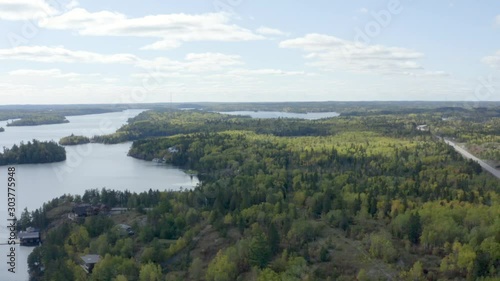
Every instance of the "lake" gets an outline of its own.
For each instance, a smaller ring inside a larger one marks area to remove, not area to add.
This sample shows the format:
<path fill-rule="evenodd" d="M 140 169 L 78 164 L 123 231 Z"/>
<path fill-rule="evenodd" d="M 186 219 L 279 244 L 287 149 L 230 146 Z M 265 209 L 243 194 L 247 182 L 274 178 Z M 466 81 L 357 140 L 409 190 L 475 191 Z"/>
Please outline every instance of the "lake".
<path fill-rule="evenodd" d="M 334 112 L 322 112 L 300 113 L 281 112 L 275 111 L 231 111 L 229 112 L 219 112 L 219 113 L 231 115 L 238 115 L 249 116 L 253 118 L 260 118 L 264 119 L 277 118 L 293 118 L 311 120 L 316 120 L 326 118 L 338 117 L 341 114 Z"/>
<path fill-rule="evenodd" d="M 128 190 L 132 192 L 142 192 L 150 189 L 169 190 L 177 190 L 181 188 L 192 188 L 198 184 L 198 179 L 187 174 L 181 170 L 169 165 L 162 165 L 132 158 L 126 155 L 132 143 L 109 145 L 91 143 L 77 146 L 66 146 L 67 160 L 63 162 L 46 164 L 24 165 L 16 165 L 17 173 L 17 186 L 16 205 L 18 218 L 25 206 L 31 211 L 42 206 L 43 203 L 65 194 L 83 194 L 85 190 L 95 188 L 100 189 L 104 187 L 117 190 Z M 53 140 L 57 141 L 61 138 L 72 134 L 89 136 L 113 133 L 120 127 L 127 122 L 128 118 L 134 117 L 144 110 L 127 110 L 122 112 L 67 117 L 70 123 L 50 125 L 19 127 L 6 127 L 7 121 L 0 122 L 0 127 L 5 127 L 5 132 L 0 133 L 0 148 L 7 147 L 34 139 L 45 141 Z M 33 248 L 16 246 L 16 274 L 7 272 L 6 255 L 8 246 L 2 245 L 0 255 L 0 274 L 13 281 L 28 281 L 27 266 L 27 257 Z M 0 185 L 4 186 L 0 196 L 0 242 L 6 241 L 8 236 L 7 223 L 7 187 L 7 166 L 0 166 Z"/>

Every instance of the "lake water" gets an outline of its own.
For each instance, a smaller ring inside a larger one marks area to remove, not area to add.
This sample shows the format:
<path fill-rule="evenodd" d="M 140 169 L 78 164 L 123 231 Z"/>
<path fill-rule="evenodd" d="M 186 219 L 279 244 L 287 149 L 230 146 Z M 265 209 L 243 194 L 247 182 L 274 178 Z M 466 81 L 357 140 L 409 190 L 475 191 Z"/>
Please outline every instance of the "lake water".
<path fill-rule="evenodd" d="M 104 187 L 117 190 L 128 190 L 132 192 L 142 192 L 150 189 L 169 190 L 177 190 L 181 188 L 192 188 L 198 184 L 198 179 L 188 175 L 181 170 L 174 167 L 135 159 L 127 156 L 131 143 L 113 145 L 91 144 L 66 147 L 67 155 L 67 161 L 57 163 L 28 165 L 16 165 L 17 173 L 17 192 L 16 199 L 17 217 L 26 206 L 30 211 L 40 207 L 45 202 L 65 194 L 83 194 L 85 190 L 95 188 L 100 189 Z M 130 118 L 135 116 L 144 110 L 125 110 L 127 111 L 93 115 L 75 116 L 66 117 L 71 123 L 23 127 L 6 127 L 7 121 L 0 122 L 0 127 L 5 127 L 5 132 L 0 133 L 0 148 L 7 147 L 34 139 L 45 141 L 53 140 L 57 141 L 61 138 L 72 134 L 89 136 L 113 133 Z M 16 246 L 16 275 L 7 271 L 6 257 L 8 246 L 2 245 L 0 249 L 0 274 L 6 278 L 0 280 L 19 281 L 28 281 L 27 266 L 27 257 L 33 248 Z M 0 242 L 6 241 L 8 236 L 7 223 L 7 186 L 7 166 L 0 166 L 0 186 L 4 186 L 0 195 Z"/>
<path fill-rule="evenodd" d="M 322 112 L 300 113 L 279 112 L 275 111 L 232 111 L 228 112 L 219 112 L 223 114 L 234 115 L 238 115 L 249 116 L 253 118 L 260 118 L 264 119 L 277 118 L 294 118 L 310 120 L 316 120 L 326 118 L 337 117 L 341 114 L 334 112 Z"/>

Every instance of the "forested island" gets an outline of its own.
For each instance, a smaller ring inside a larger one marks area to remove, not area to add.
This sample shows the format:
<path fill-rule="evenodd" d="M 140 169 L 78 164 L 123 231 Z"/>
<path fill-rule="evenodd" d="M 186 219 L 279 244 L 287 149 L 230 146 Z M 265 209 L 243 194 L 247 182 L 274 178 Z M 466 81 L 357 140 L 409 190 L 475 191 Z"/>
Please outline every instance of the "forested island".
<path fill-rule="evenodd" d="M 4 132 L 6 130 L 2 127 L 0 127 L 0 132 Z"/>
<path fill-rule="evenodd" d="M 142 113 L 114 134 L 94 138 L 109 143 L 134 140 L 128 155 L 145 160 L 162 159 L 176 166 L 197 171 L 202 183 L 195 189 L 175 192 L 152 190 L 139 194 L 109 190 L 89 190 L 82 196 L 62 196 L 27 215 L 24 224 L 47 229 L 44 243 L 29 256 L 31 280 L 205 280 L 210 281 L 255 280 L 259 281 L 310 280 L 498 280 L 500 264 L 500 181 L 483 171 L 477 162 L 465 159 L 436 135 L 461 137 L 467 142 L 479 137 L 494 141 L 497 135 L 493 124 L 498 121 L 499 108 L 487 108 L 488 115 L 480 115 L 484 110 L 476 108 L 423 107 L 392 109 L 370 105 L 335 118 L 312 121 L 293 119 L 252 119 L 196 110 L 186 111 L 159 109 Z M 95 214 L 74 222 L 59 219 L 80 203 L 130 208 L 124 215 Z M 86 274 L 79 265 L 83 254 L 95 254 L 101 257 L 91 274 Z M 128 223 L 134 231 L 134 235 L 122 235 L 118 225 Z M 466 133 L 469 125 L 475 128 L 474 135 Z"/>
<path fill-rule="evenodd" d="M 90 138 L 83 136 L 76 136 L 72 134 L 72 135 L 60 139 L 59 142 L 60 145 L 77 145 L 90 143 Z"/>
<path fill-rule="evenodd" d="M 32 126 L 45 125 L 56 124 L 69 123 L 65 116 L 59 115 L 47 114 L 43 114 L 45 115 L 32 115 L 28 117 L 27 117 L 7 123 L 7 126 Z"/>
<path fill-rule="evenodd" d="M 25 164 L 31 164 L 48 163 L 64 161 L 66 160 L 66 153 L 65 148 L 60 146 L 55 142 L 51 141 L 47 142 L 41 142 L 34 139 L 33 141 L 29 141 L 26 143 L 22 143 L 19 145 L 15 145 L 10 148 L 4 148 L 3 153 L 0 153 L 0 165 Z"/>

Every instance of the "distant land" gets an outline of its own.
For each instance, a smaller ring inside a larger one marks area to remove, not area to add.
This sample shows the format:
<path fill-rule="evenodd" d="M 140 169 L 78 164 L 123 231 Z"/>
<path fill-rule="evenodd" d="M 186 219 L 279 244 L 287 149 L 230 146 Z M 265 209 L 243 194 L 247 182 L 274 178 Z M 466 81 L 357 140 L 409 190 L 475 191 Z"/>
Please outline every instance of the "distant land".
<path fill-rule="evenodd" d="M 65 116 L 60 115 L 46 114 L 33 114 L 33 115 L 17 120 L 11 122 L 6 125 L 9 126 L 32 126 L 45 125 L 56 124 L 69 123 Z"/>

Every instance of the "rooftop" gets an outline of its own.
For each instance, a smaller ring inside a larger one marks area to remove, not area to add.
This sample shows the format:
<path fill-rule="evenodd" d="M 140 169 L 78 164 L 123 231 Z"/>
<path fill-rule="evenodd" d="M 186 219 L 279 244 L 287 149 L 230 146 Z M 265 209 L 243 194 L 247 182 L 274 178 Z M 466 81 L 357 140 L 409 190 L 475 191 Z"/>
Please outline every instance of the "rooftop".
<path fill-rule="evenodd" d="M 86 256 L 81 256 L 81 258 L 84 262 L 86 264 L 95 264 L 99 262 L 101 258 L 99 255 L 84 255 Z"/>
<path fill-rule="evenodd" d="M 18 234 L 18 238 L 21 239 L 29 239 L 40 238 L 40 236 L 39 232 L 19 232 Z"/>

